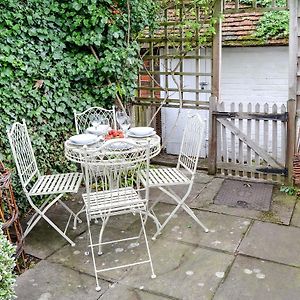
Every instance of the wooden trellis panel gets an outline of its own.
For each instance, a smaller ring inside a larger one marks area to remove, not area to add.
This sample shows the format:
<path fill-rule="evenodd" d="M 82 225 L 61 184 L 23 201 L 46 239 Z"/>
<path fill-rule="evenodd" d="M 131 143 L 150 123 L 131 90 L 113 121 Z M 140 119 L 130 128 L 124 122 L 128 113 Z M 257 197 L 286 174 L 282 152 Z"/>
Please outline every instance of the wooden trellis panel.
<path fill-rule="evenodd" d="M 201 49 L 199 42 L 199 37 L 203 32 L 203 27 L 198 29 L 193 29 L 193 35 L 186 34 L 189 30 L 186 20 L 195 21 L 200 24 L 203 23 L 203 15 L 200 7 L 192 6 L 185 1 L 181 1 L 181 4 L 165 9 L 164 14 L 164 21 L 160 24 L 159 29 L 154 32 L 147 32 L 139 39 L 142 49 L 142 54 L 144 62 L 144 68 L 140 70 L 138 86 L 138 93 L 134 100 L 133 105 L 158 107 L 162 105 L 165 107 L 174 107 L 208 109 L 208 101 L 203 101 L 202 94 L 211 94 L 211 87 L 210 89 L 212 73 L 211 62 L 211 54 Z M 187 69 L 185 63 L 190 60 L 194 62 L 192 68 Z M 210 64 L 209 71 L 204 71 L 202 67 L 204 60 L 206 65 Z M 191 45 L 194 50 L 190 51 L 186 51 L 187 43 Z M 193 85 L 185 86 L 188 78 L 193 82 Z M 211 43 L 212 35 L 205 44 Z"/>

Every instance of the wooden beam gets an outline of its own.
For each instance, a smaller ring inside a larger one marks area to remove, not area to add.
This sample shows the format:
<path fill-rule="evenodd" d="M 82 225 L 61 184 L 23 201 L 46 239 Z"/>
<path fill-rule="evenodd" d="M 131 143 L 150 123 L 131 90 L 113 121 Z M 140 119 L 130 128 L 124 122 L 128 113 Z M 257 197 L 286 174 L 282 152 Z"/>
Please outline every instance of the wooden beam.
<path fill-rule="evenodd" d="M 289 86 L 288 95 L 289 99 L 295 99 L 296 101 L 297 87 L 297 70 L 298 56 L 297 58 L 298 52 L 298 26 L 297 22 L 298 18 L 297 14 L 298 6 L 298 1 L 296 0 L 289 0 Z M 299 103 L 297 103 L 297 109 L 300 107 Z"/>
<path fill-rule="evenodd" d="M 229 130 L 236 135 L 238 139 L 245 143 L 247 145 L 256 153 L 266 161 L 271 167 L 278 168 L 284 168 L 284 166 L 273 158 L 263 149 L 257 144 L 254 142 L 229 121 L 224 119 L 218 119 L 218 123 L 219 122 L 223 125 Z"/>
<path fill-rule="evenodd" d="M 288 170 L 288 176 L 287 181 L 288 185 L 293 183 L 293 161 L 295 152 L 296 142 L 296 99 L 292 99 L 288 101 L 288 108 L 287 106 L 288 112 L 287 132 L 286 153 L 286 167 Z"/>
<path fill-rule="evenodd" d="M 220 98 L 220 91 L 221 69 L 221 63 L 222 41 L 222 21 L 221 17 L 223 4 L 222 6 L 222 0 L 216 0 L 215 2 L 214 11 L 214 15 L 218 20 L 215 25 L 215 35 L 213 36 L 212 47 L 212 96 L 213 96 L 217 97 L 218 101 Z"/>
<path fill-rule="evenodd" d="M 235 112 L 226 112 L 221 111 L 217 112 L 212 112 L 217 116 L 218 120 L 220 118 L 227 118 L 242 119 L 253 120 L 251 119 L 260 120 L 270 120 L 283 121 L 287 121 L 288 115 L 287 113 L 255 113 Z"/>
<path fill-rule="evenodd" d="M 216 168 L 217 156 L 217 121 L 216 117 L 213 113 L 217 108 L 217 97 L 213 96 L 211 96 L 209 100 L 209 139 L 208 144 L 209 142 L 208 148 L 209 146 L 208 157 L 208 174 L 211 175 L 215 175 L 217 170 Z"/>

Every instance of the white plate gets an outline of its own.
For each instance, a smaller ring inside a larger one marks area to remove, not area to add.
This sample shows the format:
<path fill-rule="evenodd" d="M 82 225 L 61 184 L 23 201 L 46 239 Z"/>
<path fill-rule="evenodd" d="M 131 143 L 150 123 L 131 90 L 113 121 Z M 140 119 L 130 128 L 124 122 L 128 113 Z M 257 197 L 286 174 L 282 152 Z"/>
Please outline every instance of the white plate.
<path fill-rule="evenodd" d="M 109 125 L 99 125 L 96 127 L 90 127 L 86 129 L 86 132 L 92 134 L 99 135 L 107 133 L 110 129 Z"/>
<path fill-rule="evenodd" d="M 93 134 L 77 134 L 79 135 L 75 135 L 69 138 L 69 140 L 72 144 L 77 145 L 90 145 L 94 143 L 95 143 L 100 140 L 98 136 Z"/>
<path fill-rule="evenodd" d="M 130 129 L 129 128 L 128 132 L 133 135 L 137 136 L 141 136 L 142 137 L 146 136 L 150 134 L 153 134 L 154 130 L 154 128 L 150 127 L 134 127 Z"/>
<path fill-rule="evenodd" d="M 142 135 L 136 135 L 129 132 L 128 131 L 128 135 L 127 133 L 128 137 L 139 138 L 143 138 L 150 137 L 156 135 L 156 131 L 154 131 L 149 134 L 141 136 Z"/>
<path fill-rule="evenodd" d="M 127 143 L 121 142 L 117 142 L 113 143 L 109 145 L 108 144 L 106 148 L 112 150 L 127 150 L 132 148 L 133 146 Z"/>

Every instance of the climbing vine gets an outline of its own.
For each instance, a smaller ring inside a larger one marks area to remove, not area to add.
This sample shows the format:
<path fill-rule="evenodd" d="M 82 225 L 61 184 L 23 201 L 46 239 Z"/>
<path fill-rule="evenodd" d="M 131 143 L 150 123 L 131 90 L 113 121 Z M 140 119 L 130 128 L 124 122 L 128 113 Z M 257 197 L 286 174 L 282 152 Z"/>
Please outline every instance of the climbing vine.
<path fill-rule="evenodd" d="M 144 28 L 154 26 L 157 15 L 158 6 L 154 0 L 80 0 L 66 1 L 56 0 L 52 1 L 42 0 L 8 0 L 0 2 L 0 112 L 0 154 L 6 163 L 12 164 L 12 159 L 5 131 L 9 125 L 24 118 L 28 126 L 39 165 L 42 171 L 65 171 L 72 168 L 69 162 L 65 160 L 63 152 L 63 141 L 74 132 L 73 110 L 81 111 L 91 106 L 111 107 L 117 97 L 124 103 L 134 95 L 138 70 L 141 63 L 139 55 L 139 46 L 136 38 Z M 95 51 L 97 58 L 92 54 L 91 48 Z"/>

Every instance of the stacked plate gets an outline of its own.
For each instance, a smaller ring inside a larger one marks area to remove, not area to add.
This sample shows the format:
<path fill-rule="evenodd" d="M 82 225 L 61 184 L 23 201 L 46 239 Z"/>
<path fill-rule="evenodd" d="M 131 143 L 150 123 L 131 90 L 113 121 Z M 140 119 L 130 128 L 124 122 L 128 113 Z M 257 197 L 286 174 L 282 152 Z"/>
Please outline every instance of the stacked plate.
<path fill-rule="evenodd" d="M 130 137 L 141 138 L 150 137 L 156 134 L 156 133 L 152 127 L 134 127 L 128 130 L 128 136 Z"/>
<path fill-rule="evenodd" d="M 91 145 L 99 141 L 100 139 L 97 135 L 93 134 L 77 134 L 79 135 L 75 135 L 69 138 L 70 143 L 71 143 L 75 145 Z"/>
<path fill-rule="evenodd" d="M 99 135 L 103 135 L 107 133 L 110 129 L 109 125 L 100 125 L 96 126 L 93 126 L 86 129 L 86 132 L 92 134 Z"/>

